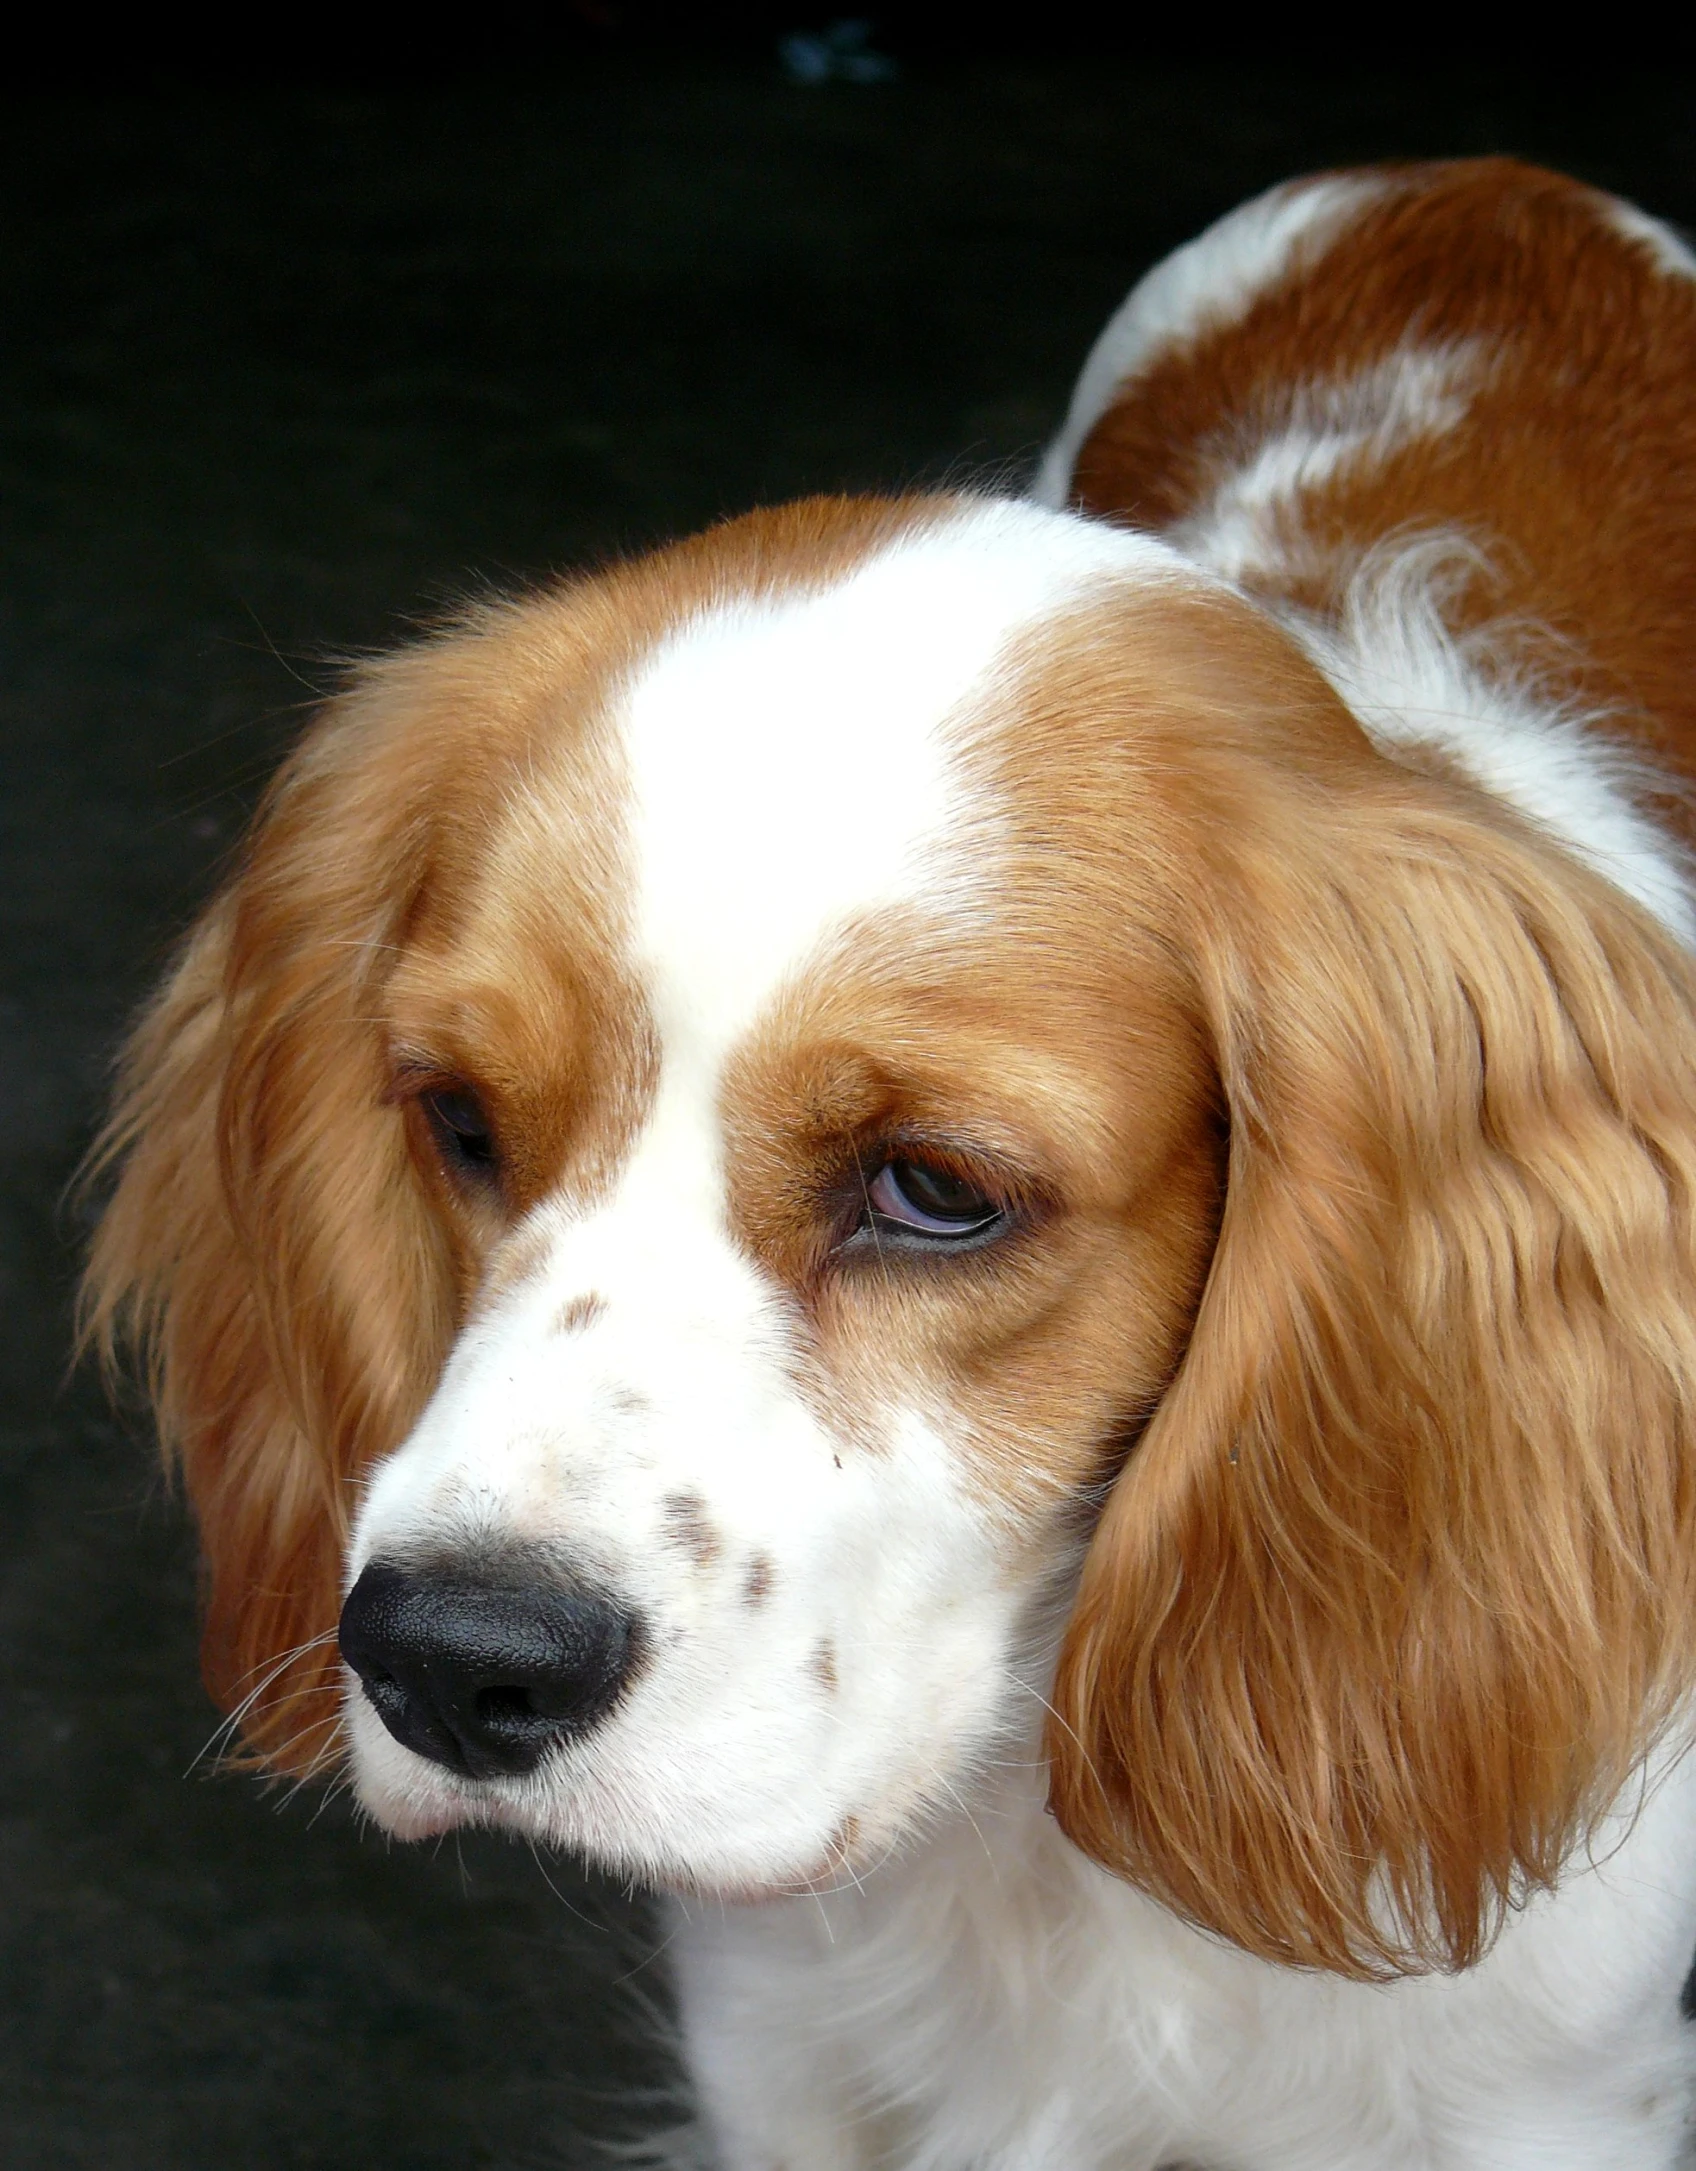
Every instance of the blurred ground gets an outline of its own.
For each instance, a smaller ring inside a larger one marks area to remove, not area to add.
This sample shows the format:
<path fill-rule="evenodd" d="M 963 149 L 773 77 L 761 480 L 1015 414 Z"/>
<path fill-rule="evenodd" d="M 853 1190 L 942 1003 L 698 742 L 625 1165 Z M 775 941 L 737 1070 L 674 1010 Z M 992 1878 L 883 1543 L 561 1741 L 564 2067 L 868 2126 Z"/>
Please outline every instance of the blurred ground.
<path fill-rule="evenodd" d="M 0 1502 L 0 2160 L 12 2171 L 365 2171 L 586 2165 L 669 2077 L 648 2022 L 664 1986 L 643 1915 L 571 1870 L 492 1843 L 414 1854 L 361 1835 L 344 1811 L 191 1768 L 214 1722 L 195 1681 L 193 1548 L 135 1420 L 113 1415 L 86 1377 L 64 1384 L 67 1300 L 80 1231 L 57 1203 L 93 1122 L 114 1037 L 208 883 L 334 654 L 392 639 L 447 598 L 643 543 L 766 497 L 1006 471 L 1035 452 L 1099 323 L 1140 269 L 1244 195 L 1287 173 L 1340 160 L 1508 149 L 1564 166 L 1696 224 L 1696 93 L 1689 78 L 1143 72 L 1118 59 L 912 63 L 894 83 L 803 87 L 762 57 L 652 52 L 589 55 L 455 89 L 51 93 L 0 101 Z"/>

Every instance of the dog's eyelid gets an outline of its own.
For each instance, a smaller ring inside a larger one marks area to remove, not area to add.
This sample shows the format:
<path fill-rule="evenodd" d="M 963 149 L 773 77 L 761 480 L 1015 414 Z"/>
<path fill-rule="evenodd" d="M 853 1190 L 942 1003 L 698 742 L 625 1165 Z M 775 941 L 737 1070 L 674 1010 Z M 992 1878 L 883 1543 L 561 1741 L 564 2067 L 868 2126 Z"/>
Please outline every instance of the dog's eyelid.
<path fill-rule="evenodd" d="M 951 1133 L 904 1127 L 881 1131 L 859 1142 L 855 1158 L 865 1182 L 869 1184 L 889 1165 L 905 1161 L 977 1187 L 1003 1209 L 1014 1213 L 1037 1208 L 1049 1201 L 1056 1187 L 1031 1165 L 1032 1157 L 1015 1155 L 999 1144 Z"/>
<path fill-rule="evenodd" d="M 434 1095 L 462 1095 L 482 1107 L 486 1106 L 486 1095 L 465 1074 L 464 1070 L 429 1052 L 402 1048 L 391 1052 L 389 1060 L 389 1080 L 380 1096 L 385 1104 L 398 1106 Z"/>
<path fill-rule="evenodd" d="M 383 1106 L 402 1107 L 421 1098 L 432 1090 L 440 1090 L 450 1085 L 451 1081 L 442 1073 L 402 1070 L 393 1075 L 382 1089 L 379 1097 Z"/>
<path fill-rule="evenodd" d="M 395 1058 L 390 1082 L 382 1097 L 388 1105 L 416 1109 L 433 1140 L 437 1154 L 455 1179 L 474 1182 L 480 1189 L 500 1180 L 502 1158 L 496 1130 L 483 1093 L 462 1075 L 427 1056 L 400 1052 Z"/>
<path fill-rule="evenodd" d="M 465 1090 L 467 1083 L 462 1073 L 434 1052 L 415 1045 L 391 1044 L 386 1053 L 388 1080 L 380 1096 L 387 1105 L 400 1105 L 433 1090 Z"/>
<path fill-rule="evenodd" d="M 881 1128 L 855 1142 L 846 1179 L 838 1194 L 838 1219 L 829 1257 L 845 1264 L 863 1254 L 964 1255 L 999 1247 L 1046 1221 L 1058 1204 L 1054 1186 L 1000 1149 L 950 1133 L 904 1125 Z M 915 1217 L 900 1203 L 891 1211 L 890 1181 L 901 1192 L 909 1189 L 899 1172 L 904 1168 L 920 1176 L 935 1175 L 980 1193 L 985 1209 L 982 1217 L 948 1226 L 953 1217 Z"/>

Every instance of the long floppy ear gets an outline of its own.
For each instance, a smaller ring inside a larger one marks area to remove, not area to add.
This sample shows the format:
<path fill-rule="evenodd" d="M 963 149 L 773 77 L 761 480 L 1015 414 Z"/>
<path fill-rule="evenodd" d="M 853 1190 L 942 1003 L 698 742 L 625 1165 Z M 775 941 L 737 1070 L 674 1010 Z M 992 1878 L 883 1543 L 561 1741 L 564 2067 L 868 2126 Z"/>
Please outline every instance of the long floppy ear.
<path fill-rule="evenodd" d="M 1108 1499 L 1063 1650 L 1049 1741 L 1055 1813 L 1079 1846 L 1193 1921 L 1268 1959 L 1368 1977 L 1471 1963 L 1519 1897 L 1552 1881 L 1696 1679 L 1696 977 L 1675 941 L 1605 881 L 1463 788 L 1378 765 L 1377 785 L 1286 800 L 1275 822 L 1251 814 L 1207 874 L 1196 970 L 1230 1113 L 1228 1189 L 1215 1259 L 1182 1368 Z"/>
<path fill-rule="evenodd" d="M 94 1150 L 93 1169 L 122 1169 L 93 1247 L 84 1289 L 84 1331 L 108 1357 L 126 1340 L 141 1354 L 166 1456 L 180 1468 L 202 1529 L 207 1584 L 203 1662 L 211 1694 L 239 1719 L 252 1751 L 280 1769 L 308 1771 L 330 1760 L 337 1726 L 339 1566 L 359 1467 L 401 1438 L 441 1362 L 451 1301 L 448 1266 L 408 1165 L 400 1116 L 383 1102 L 385 1079 L 372 997 L 418 872 L 418 761 L 404 755 L 408 668 L 403 658 L 336 705 L 283 773 L 256 825 L 245 860 L 202 920 L 127 1048 L 114 1115 Z"/>

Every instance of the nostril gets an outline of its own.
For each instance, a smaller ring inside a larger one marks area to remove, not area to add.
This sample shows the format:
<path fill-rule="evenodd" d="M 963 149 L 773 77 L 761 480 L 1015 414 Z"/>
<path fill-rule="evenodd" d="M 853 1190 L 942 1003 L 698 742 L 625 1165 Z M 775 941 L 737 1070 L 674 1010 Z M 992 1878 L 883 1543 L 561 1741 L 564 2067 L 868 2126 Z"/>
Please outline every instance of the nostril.
<path fill-rule="evenodd" d="M 484 1778 L 532 1771 L 554 1744 L 581 1734 L 609 1713 L 631 1674 L 638 1628 L 631 1613 L 603 1594 L 564 1584 L 541 1562 L 534 1578 L 515 1581 L 513 1564 L 503 1560 L 499 1579 L 482 1580 L 466 1563 L 423 1572 L 375 1561 L 359 1576 L 342 1610 L 341 1652 L 383 1725 L 406 1747 L 467 1776 Z"/>
<path fill-rule="evenodd" d="M 476 1691 L 475 1710 L 478 1717 L 485 1724 L 497 1727 L 507 1723 L 530 1721 L 538 1716 L 530 1691 L 526 1688 L 513 1686 L 493 1686 Z"/>

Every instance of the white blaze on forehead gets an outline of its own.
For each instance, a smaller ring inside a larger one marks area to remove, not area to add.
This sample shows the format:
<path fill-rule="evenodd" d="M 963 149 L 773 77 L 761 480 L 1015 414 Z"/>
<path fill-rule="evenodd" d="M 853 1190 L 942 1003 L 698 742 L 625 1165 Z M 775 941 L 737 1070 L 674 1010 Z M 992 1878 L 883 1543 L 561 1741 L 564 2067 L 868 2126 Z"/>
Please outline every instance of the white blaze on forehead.
<path fill-rule="evenodd" d="M 879 904 L 922 897 L 931 882 L 960 880 L 963 858 L 993 848 L 993 811 L 973 804 L 951 749 L 949 729 L 992 684 L 997 659 L 1023 630 L 1117 576 L 1176 577 L 1180 562 L 1160 544 L 1011 502 L 974 506 L 896 541 L 822 591 L 729 601 L 684 627 L 645 666 L 626 693 L 622 728 L 631 789 L 636 944 L 664 1047 L 720 1062 L 798 964 L 856 915 Z"/>

